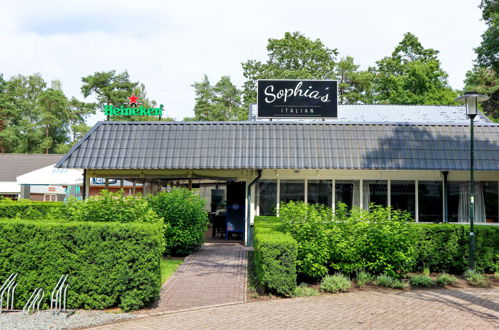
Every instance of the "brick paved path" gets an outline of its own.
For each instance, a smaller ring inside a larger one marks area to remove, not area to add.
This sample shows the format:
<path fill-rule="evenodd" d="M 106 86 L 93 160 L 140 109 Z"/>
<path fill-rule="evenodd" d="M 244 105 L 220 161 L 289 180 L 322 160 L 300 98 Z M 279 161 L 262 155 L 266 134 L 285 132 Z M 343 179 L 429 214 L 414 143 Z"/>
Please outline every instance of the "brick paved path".
<path fill-rule="evenodd" d="M 456 290 L 434 289 L 435 290 L 391 291 L 384 292 L 376 291 L 365 291 L 306 298 L 284 299 L 206 308 L 146 317 L 100 327 L 99 329 L 245 329 L 335 329 L 341 328 L 380 329 L 499 329 L 499 289 L 472 289 Z"/>
<path fill-rule="evenodd" d="M 187 257 L 185 261 L 163 287 L 158 305 L 154 312 L 178 310 L 195 307 L 240 302 L 245 302 L 247 263 L 246 248 L 239 244 L 223 243 L 206 243 L 199 251 Z"/>

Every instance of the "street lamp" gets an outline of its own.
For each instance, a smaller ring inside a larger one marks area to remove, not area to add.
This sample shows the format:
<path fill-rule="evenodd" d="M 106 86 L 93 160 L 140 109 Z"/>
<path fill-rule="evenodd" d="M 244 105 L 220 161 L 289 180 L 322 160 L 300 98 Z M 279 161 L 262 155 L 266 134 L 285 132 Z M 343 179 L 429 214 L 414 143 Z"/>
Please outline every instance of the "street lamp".
<path fill-rule="evenodd" d="M 469 217 L 470 223 L 469 246 L 469 268 L 474 271 L 475 268 L 475 244 L 474 221 L 474 212 L 475 208 L 474 201 L 474 119 L 478 113 L 478 103 L 488 100 L 488 96 L 479 94 L 476 92 L 466 92 L 465 94 L 457 98 L 456 101 L 466 105 L 466 114 L 470 119 L 470 169 L 469 192 Z"/>

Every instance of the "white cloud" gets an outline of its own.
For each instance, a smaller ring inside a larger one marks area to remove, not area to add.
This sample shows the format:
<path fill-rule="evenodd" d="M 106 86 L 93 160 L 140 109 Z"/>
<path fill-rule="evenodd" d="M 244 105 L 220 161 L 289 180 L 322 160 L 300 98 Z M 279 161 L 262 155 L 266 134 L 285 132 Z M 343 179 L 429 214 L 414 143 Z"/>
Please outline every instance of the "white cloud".
<path fill-rule="evenodd" d="M 81 77 L 98 71 L 115 69 L 119 71 L 128 70 L 132 78 L 144 83 L 150 97 L 165 105 L 168 114 L 178 119 L 191 115 L 195 97 L 191 85 L 207 73 L 211 81 L 217 81 L 221 75 L 230 75 L 236 83 L 243 84 L 241 63 L 249 59 L 265 59 L 267 38 L 281 38 L 286 31 L 299 31 L 311 38 L 320 38 L 329 48 L 337 48 L 343 56 L 352 55 L 363 68 L 390 54 L 405 32 L 414 32 L 425 46 L 440 50 L 440 58 L 453 88 L 461 88 L 465 73 L 470 68 L 475 57 L 473 50 L 480 42 L 485 25 L 480 20 L 479 1 L 426 0 L 414 1 L 389 0 L 379 1 L 344 0 L 340 1 L 254 1 L 250 2 L 228 1 L 32 1 L 10 2 L 4 6 L 0 28 L 3 49 L 0 53 L 0 72 L 8 77 L 17 73 L 30 74 L 39 71 L 46 80 L 60 79 L 67 94 L 81 98 Z"/>

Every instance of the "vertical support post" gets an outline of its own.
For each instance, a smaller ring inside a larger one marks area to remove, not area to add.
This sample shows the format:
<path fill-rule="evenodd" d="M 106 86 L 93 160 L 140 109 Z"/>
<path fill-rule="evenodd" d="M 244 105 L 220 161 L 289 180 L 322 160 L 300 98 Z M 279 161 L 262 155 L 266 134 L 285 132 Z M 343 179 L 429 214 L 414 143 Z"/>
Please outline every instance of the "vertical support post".
<path fill-rule="evenodd" d="M 109 178 L 105 178 L 105 189 L 108 190 L 109 190 Z"/>
<path fill-rule="evenodd" d="M 89 177 L 86 169 L 84 169 L 84 173 L 83 178 L 84 178 L 83 183 L 82 199 L 84 200 L 89 197 L 90 185 L 90 179 Z"/>
<path fill-rule="evenodd" d="M 415 204 L 416 202 L 415 209 L 415 221 L 418 222 L 419 222 L 419 180 L 415 180 Z"/>
<path fill-rule="evenodd" d="M 136 193 L 136 182 L 134 179 L 133 184 L 132 192 L 134 196 Z"/>
<path fill-rule="evenodd" d="M 448 182 L 448 171 L 442 171 L 443 177 L 443 201 L 444 215 L 444 219 L 443 219 L 445 223 L 448 223 Z"/>
<path fill-rule="evenodd" d="M 188 181 L 188 190 L 192 191 L 192 178 L 189 178 Z"/>
<path fill-rule="evenodd" d="M 474 231 L 474 213 L 475 209 L 474 200 L 474 119 L 475 115 L 470 115 L 470 171 L 469 194 L 470 205 L 469 210 L 470 227 L 469 246 L 469 266 L 471 270 L 475 270 L 475 247 L 476 239 Z"/>

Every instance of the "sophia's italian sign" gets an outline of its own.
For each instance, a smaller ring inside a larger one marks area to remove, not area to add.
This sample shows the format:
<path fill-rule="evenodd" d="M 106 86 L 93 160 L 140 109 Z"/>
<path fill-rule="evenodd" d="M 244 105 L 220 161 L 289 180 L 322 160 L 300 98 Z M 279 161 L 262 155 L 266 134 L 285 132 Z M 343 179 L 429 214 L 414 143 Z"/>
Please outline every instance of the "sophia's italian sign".
<path fill-rule="evenodd" d="M 130 100 L 128 106 L 123 105 L 116 107 L 113 105 L 104 105 L 103 111 L 105 115 L 111 116 L 116 115 L 122 115 L 145 116 L 162 116 L 163 112 L 163 105 L 157 108 L 152 108 L 144 107 L 137 102 L 139 98 L 132 94 L 132 96 L 127 98 Z"/>
<path fill-rule="evenodd" d="M 309 117 L 324 118 L 337 118 L 337 81 L 331 80 L 257 80 L 257 86 L 258 117 L 263 118 L 305 118 Z"/>

